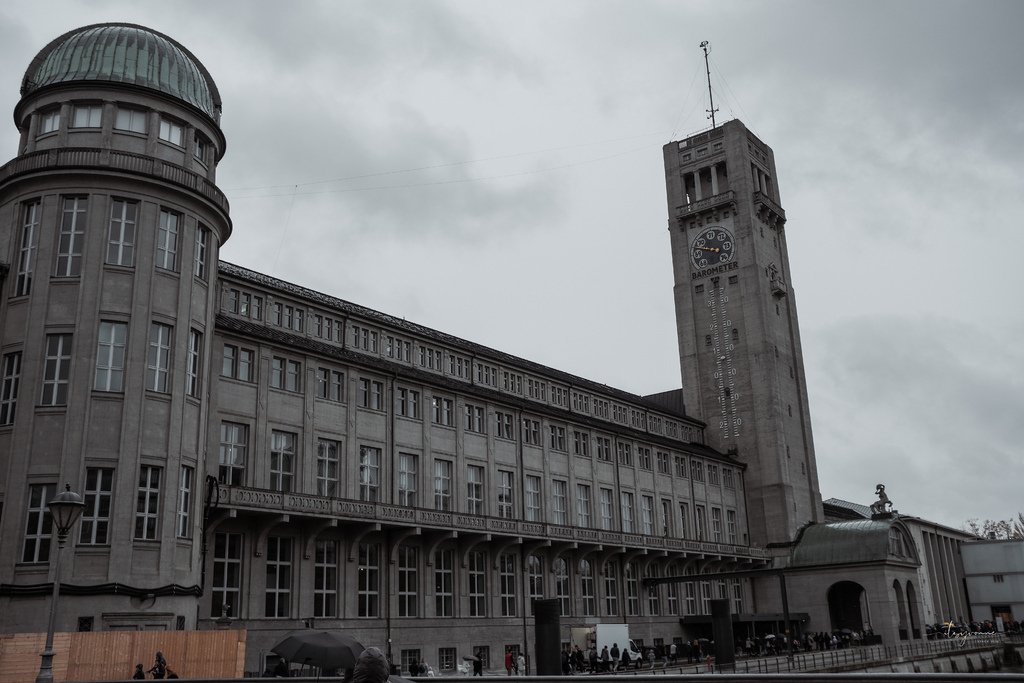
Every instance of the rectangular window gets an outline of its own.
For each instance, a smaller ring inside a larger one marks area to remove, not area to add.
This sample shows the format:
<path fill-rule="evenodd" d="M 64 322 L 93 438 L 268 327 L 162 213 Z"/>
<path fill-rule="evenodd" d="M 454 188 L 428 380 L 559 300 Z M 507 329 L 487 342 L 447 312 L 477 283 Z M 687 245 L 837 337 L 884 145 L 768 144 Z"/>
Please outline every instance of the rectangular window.
<path fill-rule="evenodd" d="M 618 442 L 617 444 L 618 464 L 628 466 L 633 466 L 633 461 L 631 445 L 627 443 Z"/>
<path fill-rule="evenodd" d="M 734 474 L 733 470 L 727 468 L 723 468 L 722 474 L 723 482 L 723 486 L 728 489 L 735 489 L 735 483 Z"/>
<path fill-rule="evenodd" d="M 292 538 L 269 536 L 267 540 L 266 564 L 265 601 L 265 616 L 272 618 L 284 618 L 290 615 L 290 600 L 292 576 Z"/>
<path fill-rule="evenodd" d="M 718 466 L 713 464 L 707 464 L 707 480 L 709 484 L 714 485 L 720 485 L 719 471 Z"/>
<path fill-rule="evenodd" d="M 699 541 L 707 541 L 707 532 L 706 509 L 704 505 L 695 505 L 695 538 Z"/>
<path fill-rule="evenodd" d="M 612 455 L 610 439 L 606 437 L 598 437 L 600 436 L 594 438 L 595 444 L 596 456 L 598 460 L 610 462 L 612 458 Z"/>
<path fill-rule="evenodd" d="M 658 473 L 667 475 L 671 473 L 670 466 L 670 460 L 668 452 L 656 451 L 656 465 Z"/>
<path fill-rule="evenodd" d="M 159 131 L 158 135 L 159 139 L 178 146 L 184 146 L 184 142 L 183 129 L 182 125 L 161 117 L 159 125 Z"/>
<path fill-rule="evenodd" d="M 614 561 L 607 561 L 604 566 L 603 577 L 605 601 L 605 614 L 609 616 L 615 616 L 619 614 L 618 599 L 618 575 L 617 566 Z"/>
<path fill-rule="evenodd" d="M 549 426 L 550 434 L 550 449 L 558 451 L 566 451 L 565 427 L 561 426 L 551 425 Z"/>
<path fill-rule="evenodd" d="M 360 500 L 372 502 L 379 500 L 379 484 L 381 449 L 368 446 L 360 446 L 360 464 L 359 468 L 360 482 Z"/>
<path fill-rule="evenodd" d="M 191 520 L 192 494 L 194 476 L 194 468 L 182 465 L 180 471 L 178 505 L 176 518 L 177 538 L 192 538 Z"/>
<path fill-rule="evenodd" d="M 269 485 L 271 490 L 282 492 L 291 492 L 293 488 L 294 466 L 296 459 L 296 451 L 297 437 L 294 433 L 272 430 L 270 454 L 270 481 Z"/>
<path fill-rule="evenodd" d="M 541 494 L 541 477 L 534 475 L 526 475 L 525 480 L 525 521 L 538 522 L 542 521 Z"/>
<path fill-rule="evenodd" d="M 435 598 L 435 617 L 450 617 L 454 615 L 453 609 L 454 597 L 454 552 L 450 550 L 437 550 L 435 554 L 434 566 Z"/>
<path fill-rule="evenodd" d="M 159 216 L 156 251 L 156 268 L 173 271 L 176 267 L 179 215 L 167 210 L 161 210 Z"/>
<path fill-rule="evenodd" d="M 527 589 L 526 597 L 530 615 L 534 614 L 533 607 L 533 600 L 543 599 L 544 595 L 544 577 L 542 560 L 539 556 L 531 554 L 526 559 Z"/>
<path fill-rule="evenodd" d="M 650 448 L 639 446 L 637 449 L 637 457 L 638 465 L 641 469 L 652 470 L 651 452 Z"/>
<path fill-rule="evenodd" d="M 271 357 L 270 378 L 270 387 L 297 393 L 301 391 L 301 387 L 302 367 L 300 362 L 277 356 Z"/>
<path fill-rule="evenodd" d="M 380 544 L 374 544 L 360 543 L 358 547 L 357 616 L 362 617 L 379 617 L 380 573 Z"/>
<path fill-rule="evenodd" d="M 198 161 L 205 164 L 208 147 L 207 143 L 200 135 L 196 134 L 194 138 L 193 155 Z"/>
<path fill-rule="evenodd" d="M 495 412 L 496 428 L 495 434 L 498 438 L 509 439 L 514 439 L 513 424 L 513 417 L 512 413 Z"/>
<path fill-rule="evenodd" d="M 737 516 L 735 510 L 727 509 L 726 512 L 726 541 L 730 544 L 737 545 Z"/>
<path fill-rule="evenodd" d="M 29 490 L 29 503 L 27 513 L 25 535 L 21 563 L 47 563 L 49 559 L 49 553 L 52 536 L 52 520 L 48 505 L 49 501 L 53 498 L 55 489 L 54 484 L 32 484 Z"/>
<path fill-rule="evenodd" d="M 555 577 L 555 596 L 559 601 L 559 610 L 560 616 L 569 616 L 571 607 L 570 590 L 570 581 L 567 564 L 563 558 L 556 558 L 553 563 L 553 567 L 552 572 Z"/>
<path fill-rule="evenodd" d="M 396 393 L 397 413 L 401 416 L 416 419 L 420 419 L 420 392 L 415 390 L 399 387 Z"/>
<path fill-rule="evenodd" d="M 55 132 L 60 128 L 60 109 L 51 109 L 51 110 L 40 113 L 39 134 L 43 134 Z"/>
<path fill-rule="evenodd" d="M 211 616 L 232 616 L 237 617 L 239 613 L 242 569 L 242 551 L 243 535 L 239 533 L 227 533 L 217 532 L 214 537 L 213 572 L 211 590 Z"/>
<path fill-rule="evenodd" d="M 622 531 L 626 533 L 634 533 L 634 527 L 633 500 L 633 494 L 629 492 L 621 492 L 620 498 L 620 502 L 622 518 Z"/>
<path fill-rule="evenodd" d="M 690 538 L 689 527 L 689 507 L 687 503 L 679 503 L 680 517 L 679 538 Z"/>
<path fill-rule="evenodd" d="M 200 385 L 201 368 L 202 346 L 202 334 L 198 331 L 190 328 L 188 342 L 186 364 L 186 391 L 189 396 L 198 398 L 200 395 L 201 383 Z"/>
<path fill-rule="evenodd" d="M 529 419 L 523 419 L 523 443 L 528 445 L 541 446 L 540 433 L 540 421 Z"/>
<path fill-rule="evenodd" d="M 338 547 L 337 541 L 329 540 L 318 540 L 315 547 L 314 570 L 314 617 L 338 617 L 338 578 L 339 574 Z"/>
<path fill-rule="evenodd" d="M 56 265 L 54 275 L 58 277 L 75 277 L 81 275 L 82 251 L 85 240 L 85 233 L 87 202 L 86 197 L 66 197 L 63 201 L 63 206 L 58 240 Z"/>
<path fill-rule="evenodd" d="M 67 401 L 69 377 L 71 360 L 71 350 L 72 334 L 48 334 L 46 338 L 46 353 L 44 361 L 44 371 L 42 385 L 42 395 L 40 403 L 44 406 L 57 406 L 66 405 Z"/>
<path fill-rule="evenodd" d="M 172 326 L 155 322 L 151 324 L 147 361 L 147 381 L 146 388 L 153 391 L 166 393 L 170 391 L 169 383 L 170 373 L 172 335 Z"/>
<path fill-rule="evenodd" d="M 317 444 L 317 495 L 333 497 L 337 496 L 339 492 L 339 464 L 340 442 L 319 437 Z"/>
<path fill-rule="evenodd" d="M 464 429 L 470 432 L 485 433 L 484 412 L 484 407 L 466 404 L 464 414 L 465 418 L 464 423 Z"/>
<path fill-rule="evenodd" d="M 222 421 L 219 454 L 219 484 L 233 486 L 243 485 L 247 456 L 248 425 Z"/>
<path fill-rule="evenodd" d="M 575 455 L 583 457 L 589 457 L 589 436 L 587 433 L 579 431 L 573 431 L 574 453 Z"/>
<path fill-rule="evenodd" d="M 517 601 L 516 558 L 514 554 L 506 553 L 499 556 L 499 594 L 501 609 L 501 616 L 508 617 L 513 617 L 517 615 Z"/>
<path fill-rule="evenodd" d="M 486 617 L 486 574 L 487 570 L 484 553 L 476 551 L 470 551 L 467 557 L 467 567 L 469 610 L 469 617 Z"/>
<path fill-rule="evenodd" d="M 360 406 L 378 411 L 383 409 L 383 382 L 372 380 L 365 378 L 360 378 Z"/>
<path fill-rule="evenodd" d="M 679 585 L 676 583 L 669 583 L 665 585 L 666 591 L 666 615 L 679 616 Z"/>
<path fill-rule="evenodd" d="M 591 528 L 591 512 L 590 489 L 589 485 L 577 483 L 576 488 L 576 514 L 577 518 L 576 522 L 578 527 L 585 528 Z"/>
<path fill-rule="evenodd" d="M 696 460 L 691 460 L 691 477 L 694 482 L 704 482 L 704 473 L 703 462 Z"/>
<path fill-rule="evenodd" d="M 210 231 L 202 225 L 198 225 L 196 229 L 195 238 L 194 271 L 194 276 L 204 281 L 208 279 L 208 262 L 209 240 Z"/>
<path fill-rule="evenodd" d="M 434 424 L 450 427 L 454 426 L 454 416 L 453 403 L 452 399 L 434 396 L 432 399 L 433 409 L 433 420 Z"/>
<path fill-rule="evenodd" d="M 639 584 L 635 564 L 631 562 L 626 564 L 625 569 L 626 599 L 627 597 L 627 612 L 628 616 L 639 616 L 640 611 L 639 594 Z"/>
<path fill-rule="evenodd" d="M 522 394 L 522 384 L 523 376 L 517 373 L 507 371 L 503 371 L 503 390 L 507 392 L 518 394 Z"/>
<path fill-rule="evenodd" d="M 667 499 L 662 499 L 661 504 L 662 504 L 661 517 L 662 524 L 661 531 L 662 536 L 667 538 L 673 536 L 672 525 L 673 514 L 671 501 Z"/>
<path fill-rule="evenodd" d="M 711 513 L 712 531 L 711 540 L 716 543 L 723 543 L 722 513 L 721 508 L 715 507 L 711 507 Z"/>
<path fill-rule="evenodd" d="M 9 425 L 14 423 L 20 383 L 20 373 L 22 356 L 21 352 L 13 352 L 3 355 L 2 362 L 2 378 L 0 378 L 0 425 Z"/>
<path fill-rule="evenodd" d="M 138 203 L 116 199 L 111 202 L 111 214 L 108 229 L 108 237 L 106 259 L 106 264 L 129 267 L 133 265 L 136 234 Z"/>
<path fill-rule="evenodd" d="M 681 456 L 674 456 L 675 470 L 675 476 L 682 478 L 687 478 L 687 462 L 685 457 Z"/>
<path fill-rule="evenodd" d="M 452 647 L 440 647 L 438 650 L 438 655 L 439 669 L 442 671 L 454 671 L 456 668 L 456 648 Z"/>
<path fill-rule="evenodd" d="M 397 589 L 398 611 L 398 617 L 418 617 L 418 549 L 413 546 L 403 544 L 398 547 L 397 579 L 398 585 Z"/>
<path fill-rule="evenodd" d="M 546 383 L 542 381 L 530 378 L 527 378 L 527 395 L 531 398 L 543 402 L 547 400 L 547 392 Z"/>
<path fill-rule="evenodd" d="M 614 516 L 613 493 L 612 489 L 606 488 L 600 488 L 600 503 L 601 525 L 601 530 L 613 530 L 614 526 Z"/>
<path fill-rule="evenodd" d="M 147 133 L 148 128 L 147 123 L 148 112 L 134 109 L 119 108 L 115 120 L 114 128 L 120 130 L 143 134 Z M 216 616 L 220 616 L 218 611 Z"/>
<path fill-rule="evenodd" d="M 322 367 L 318 371 L 317 395 L 321 399 L 338 402 L 344 402 L 344 373 L 340 371 Z"/>
<path fill-rule="evenodd" d="M 653 497 L 645 495 L 641 497 L 641 533 L 648 535 L 654 535 L 654 504 Z"/>
<path fill-rule="evenodd" d="M 568 525 L 567 499 L 567 483 L 563 480 L 554 479 L 551 483 L 552 485 L 552 523 L 560 525 Z"/>
<path fill-rule="evenodd" d="M 580 570 L 580 593 L 582 601 L 582 606 L 583 616 L 594 616 L 596 612 L 596 603 L 594 577 L 590 562 L 587 560 L 582 560 Z"/>
<path fill-rule="evenodd" d="M 472 465 L 467 466 L 467 506 L 466 511 L 470 514 L 482 515 L 485 513 L 484 496 L 484 471 L 483 467 Z"/>
<path fill-rule="evenodd" d="M 102 112 L 102 105 L 75 105 L 73 111 L 72 128 L 98 128 L 101 126 Z"/>
<path fill-rule="evenodd" d="M 434 461 L 434 507 L 436 510 L 447 511 L 451 511 L 451 492 L 452 464 L 450 461 L 438 459 Z"/>
<path fill-rule="evenodd" d="M 418 507 L 418 458 L 416 454 L 399 453 L 398 504 L 410 507 Z"/>
<path fill-rule="evenodd" d="M 514 472 L 503 470 L 499 470 L 498 493 L 498 515 L 500 518 L 511 519 L 514 517 Z"/>
<path fill-rule="evenodd" d="M 135 540 L 156 540 L 158 531 L 159 507 L 159 497 L 161 468 L 152 466 L 142 465 L 140 469 L 137 499 L 134 536 Z"/>
<path fill-rule="evenodd" d="M 37 244 L 40 224 L 41 205 L 39 201 L 24 204 L 21 225 L 21 241 L 18 256 L 14 296 L 25 296 L 30 293 L 34 266 L 35 253 Z"/>

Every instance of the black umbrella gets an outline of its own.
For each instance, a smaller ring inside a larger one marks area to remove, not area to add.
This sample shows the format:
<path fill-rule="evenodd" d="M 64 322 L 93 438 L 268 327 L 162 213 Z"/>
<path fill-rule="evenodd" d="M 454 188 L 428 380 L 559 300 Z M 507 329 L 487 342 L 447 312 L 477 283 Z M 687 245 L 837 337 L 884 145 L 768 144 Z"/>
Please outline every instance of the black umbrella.
<path fill-rule="evenodd" d="M 480 660 L 477 656 L 471 655 L 463 655 L 462 659 L 468 661 L 480 661 Z"/>
<path fill-rule="evenodd" d="M 365 648 L 353 638 L 342 633 L 327 631 L 298 631 L 290 635 L 272 647 L 272 651 L 291 662 L 311 665 L 323 670 L 354 668 L 358 658 Z"/>

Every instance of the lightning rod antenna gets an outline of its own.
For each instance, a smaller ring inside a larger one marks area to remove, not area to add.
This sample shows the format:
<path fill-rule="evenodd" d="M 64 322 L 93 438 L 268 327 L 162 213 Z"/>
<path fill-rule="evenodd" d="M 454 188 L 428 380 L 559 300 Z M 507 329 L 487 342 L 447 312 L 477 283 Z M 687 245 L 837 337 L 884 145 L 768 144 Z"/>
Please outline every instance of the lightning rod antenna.
<path fill-rule="evenodd" d="M 710 72 L 708 59 L 709 49 L 710 46 L 708 41 L 703 41 L 699 44 L 704 53 L 705 64 L 706 68 L 709 94 L 710 107 L 707 111 L 712 123 L 712 128 L 716 128 L 715 113 L 719 110 L 714 107 Z"/>

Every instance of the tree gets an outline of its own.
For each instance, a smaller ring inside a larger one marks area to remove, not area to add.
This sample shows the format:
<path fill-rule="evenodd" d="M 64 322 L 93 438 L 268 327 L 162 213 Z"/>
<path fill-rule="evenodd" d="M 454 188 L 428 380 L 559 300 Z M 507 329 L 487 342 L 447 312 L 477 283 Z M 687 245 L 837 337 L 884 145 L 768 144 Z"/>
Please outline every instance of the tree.
<path fill-rule="evenodd" d="M 1001 520 L 993 520 L 987 519 L 979 522 L 978 518 L 971 518 L 966 520 L 962 528 L 966 531 L 981 538 L 1003 539 L 1024 539 L 1024 512 L 1018 512 L 1017 519 Z"/>

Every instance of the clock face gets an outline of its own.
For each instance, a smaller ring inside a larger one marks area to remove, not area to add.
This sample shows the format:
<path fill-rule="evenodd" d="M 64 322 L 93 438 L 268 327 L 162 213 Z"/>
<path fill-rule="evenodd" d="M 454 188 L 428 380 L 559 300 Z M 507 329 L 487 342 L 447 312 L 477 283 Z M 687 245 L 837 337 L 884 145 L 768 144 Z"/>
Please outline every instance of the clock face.
<path fill-rule="evenodd" d="M 734 250 L 735 246 L 732 234 L 726 228 L 719 226 L 710 226 L 695 235 L 691 247 L 691 260 L 696 268 L 706 268 L 729 262 L 734 259 Z"/>

